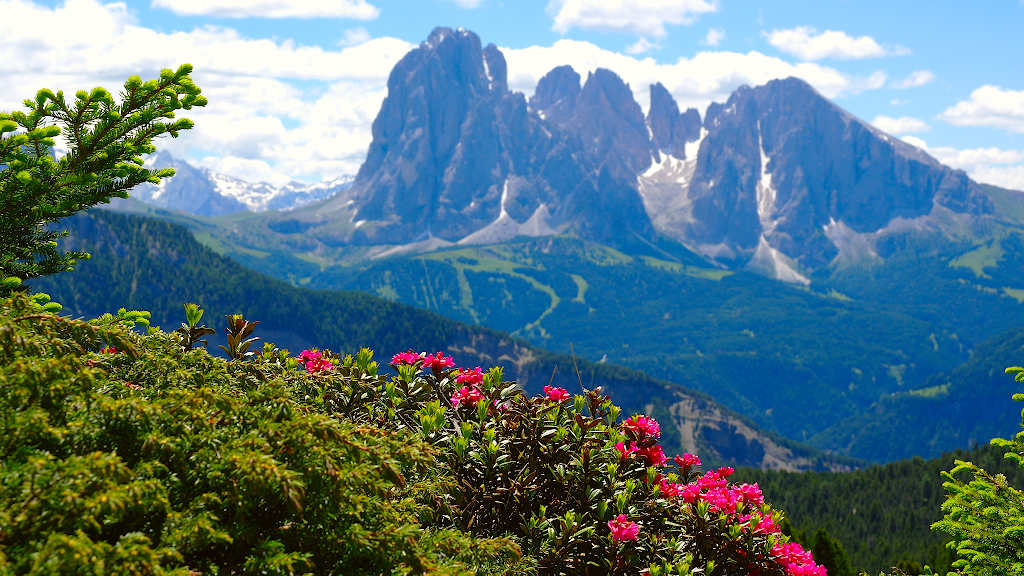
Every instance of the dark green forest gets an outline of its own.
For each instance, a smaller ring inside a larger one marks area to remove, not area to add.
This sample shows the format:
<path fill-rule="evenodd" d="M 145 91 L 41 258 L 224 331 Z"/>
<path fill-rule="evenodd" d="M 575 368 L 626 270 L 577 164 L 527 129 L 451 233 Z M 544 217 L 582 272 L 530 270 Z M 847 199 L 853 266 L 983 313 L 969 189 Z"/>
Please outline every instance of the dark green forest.
<path fill-rule="evenodd" d="M 917 574 L 926 563 L 938 574 L 945 574 L 955 556 L 943 545 L 950 538 L 947 534 L 932 531 L 929 526 L 943 517 L 940 507 L 946 496 L 940 472 L 952 470 L 955 460 L 971 461 L 991 473 L 1005 475 L 1010 485 L 1019 488 L 1024 487 L 1024 472 L 1015 462 L 1002 458 L 1007 450 L 986 444 L 970 450 L 957 450 L 929 460 L 918 457 L 870 467 L 847 473 L 825 473 L 815 472 L 795 473 L 742 468 L 735 472 L 738 481 L 757 482 L 768 500 L 785 511 L 797 538 L 810 542 L 815 532 L 821 529 L 840 542 L 850 559 L 853 568 L 874 574 L 898 565 L 910 575 Z"/>

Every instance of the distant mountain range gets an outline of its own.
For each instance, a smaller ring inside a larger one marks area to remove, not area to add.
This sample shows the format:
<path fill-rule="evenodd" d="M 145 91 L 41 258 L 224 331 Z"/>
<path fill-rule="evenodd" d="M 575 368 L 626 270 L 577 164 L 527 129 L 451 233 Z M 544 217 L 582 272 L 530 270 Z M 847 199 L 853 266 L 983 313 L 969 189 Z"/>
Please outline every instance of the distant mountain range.
<path fill-rule="evenodd" d="M 349 187 L 354 179 L 349 175 L 323 182 L 309 183 L 294 181 L 282 186 L 274 186 L 266 182 L 254 183 L 211 171 L 205 168 L 198 168 L 161 150 L 147 159 L 147 168 L 173 168 L 177 172 L 173 178 L 163 180 L 159 185 L 143 184 L 131 190 L 130 197 L 149 205 L 172 210 L 177 210 L 200 216 L 220 216 L 244 211 L 263 212 L 269 210 L 289 210 L 328 198 Z M 125 204 L 116 198 L 112 203 L 116 207 Z"/>
<path fill-rule="evenodd" d="M 832 263 L 871 260 L 880 257 L 879 241 L 912 228 L 956 234 L 990 220 L 995 206 L 984 190 L 964 173 L 944 166 L 921 150 L 888 135 L 839 108 L 802 80 L 790 78 L 754 88 L 741 87 L 723 104 L 711 104 L 702 120 L 696 109 L 682 111 L 662 84 L 650 85 L 650 105 L 646 118 L 628 86 L 613 72 L 599 68 L 584 80 L 569 66 L 557 67 L 541 79 L 531 99 L 508 89 L 504 56 L 494 45 L 483 46 L 472 31 L 439 28 L 398 63 L 389 78 L 388 95 L 375 122 L 367 158 L 349 189 L 321 204 L 277 218 L 291 221 L 326 245 L 388 245 L 395 252 L 431 250 L 454 244 L 495 244 L 517 237 L 568 233 L 618 248 L 652 243 L 669 254 L 678 253 L 666 245 L 676 243 L 722 267 L 751 270 L 789 282 L 809 283 L 810 274 Z"/>

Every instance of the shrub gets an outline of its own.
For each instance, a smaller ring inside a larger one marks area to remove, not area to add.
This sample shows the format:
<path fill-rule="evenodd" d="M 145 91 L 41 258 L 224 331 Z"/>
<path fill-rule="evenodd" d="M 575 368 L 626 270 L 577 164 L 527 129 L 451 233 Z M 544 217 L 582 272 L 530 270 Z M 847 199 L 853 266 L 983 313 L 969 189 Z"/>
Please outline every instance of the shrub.
<path fill-rule="evenodd" d="M 1003 474 L 992 475 L 970 462 L 957 460 L 955 468 L 942 474 L 946 481 L 943 485 L 950 494 L 942 506 L 945 515 L 943 519 L 933 524 L 933 528 L 950 534 L 952 538 L 948 546 L 956 550 L 960 558 L 952 564 L 960 573 L 981 576 L 1003 576 L 1024 574 L 1024 493 L 1008 484 Z M 1024 431 L 1011 440 L 995 438 L 991 441 L 992 445 L 1010 448 L 1004 457 L 1016 461 L 1019 466 L 1024 466 Z M 1024 382 L 1024 367 L 1006 368 L 1006 373 L 1015 373 L 1017 382 Z M 965 483 L 954 476 L 962 471 L 973 475 L 974 479 Z M 1014 394 L 1014 401 L 1024 401 L 1024 394 Z"/>
<path fill-rule="evenodd" d="M 85 323 L 44 313 L 35 302 L 21 295 L 0 304 L 0 530 L 0 571 L 114 574 L 207 573 L 291 574 L 308 572 L 357 574 L 494 572 L 499 563 L 517 567 L 518 549 L 511 540 L 478 538 L 453 529 L 427 529 L 422 521 L 430 516 L 429 503 L 445 490 L 445 479 L 432 465 L 435 450 L 406 431 L 381 429 L 331 417 L 300 399 L 299 391 L 309 376 L 267 361 L 256 363 L 226 362 L 199 350 L 183 351 L 178 335 L 152 331 L 146 337 L 131 333 L 127 327 L 145 316 L 124 312 Z"/>
<path fill-rule="evenodd" d="M 307 350 L 295 357 L 269 343 L 254 353 L 235 346 L 229 362 L 192 346 L 210 330 L 198 325 L 202 311 L 187 307 L 188 323 L 172 334 L 149 328 L 145 337 L 129 330 L 146 316 L 125 311 L 84 323 L 43 312 L 40 303 L 20 294 L 0 305 L 0 424 L 5 441 L 0 451 L 0 555 L 13 572 L 99 566 L 102 573 L 387 573 L 698 574 L 823 575 L 825 570 L 778 529 L 783 514 L 764 502 L 757 485 L 729 485 L 730 467 L 699 473 L 699 459 L 687 454 L 668 460 L 658 443 L 659 423 L 640 414 L 621 420 L 618 408 L 597 389 L 576 395 L 548 386 L 543 395 L 528 398 L 497 369 L 459 368 L 444 354 L 397 353 L 390 362 L 398 376 L 386 377 L 368 349 L 342 359 L 329 351 Z M 249 336 L 244 318 L 229 317 L 229 334 Z"/>

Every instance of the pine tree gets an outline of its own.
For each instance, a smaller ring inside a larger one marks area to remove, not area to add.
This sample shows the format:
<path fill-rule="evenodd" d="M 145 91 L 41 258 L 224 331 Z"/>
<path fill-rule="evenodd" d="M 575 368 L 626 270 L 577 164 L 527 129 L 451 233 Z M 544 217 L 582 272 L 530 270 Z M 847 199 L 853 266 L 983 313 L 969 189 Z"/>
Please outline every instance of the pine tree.
<path fill-rule="evenodd" d="M 88 259 L 88 254 L 80 252 L 59 253 L 54 240 L 67 232 L 47 229 L 45 225 L 116 197 L 127 198 L 129 189 L 144 182 L 156 183 L 175 174 L 172 169 L 150 170 L 143 167 L 142 155 L 156 151 L 151 140 L 166 133 L 176 138 L 180 131 L 192 128 L 193 123 L 186 118 L 175 119 L 176 110 L 206 105 L 207 101 L 190 77 L 192 65 L 184 64 L 176 70 L 163 69 L 158 79 L 143 82 L 139 76 L 128 77 L 119 101 L 103 88 L 77 92 L 73 104 L 66 101 L 63 92 L 40 89 L 35 98 L 23 101 L 27 111 L 0 112 L 0 280 L 7 278 L 25 280 L 72 269 L 78 259 Z M 60 137 L 67 146 L 68 152 L 58 160 L 52 156 L 56 137 Z M 15 289 L 20 282 L 0 282 L 0 296 Z"/>

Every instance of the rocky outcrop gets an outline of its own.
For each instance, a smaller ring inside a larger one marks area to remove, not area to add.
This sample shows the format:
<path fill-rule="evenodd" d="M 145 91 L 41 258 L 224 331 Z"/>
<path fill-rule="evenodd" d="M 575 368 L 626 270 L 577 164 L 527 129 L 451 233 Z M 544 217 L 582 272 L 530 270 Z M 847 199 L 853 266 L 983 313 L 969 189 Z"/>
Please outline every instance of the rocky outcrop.
<path fill-rule="evenodd" d="M 559 68 L 544 78 L 529 107 L 523 94 L 508 91 L 504 57 L 494 45 L 481 48 L 479 38 L 470 31 L 439 28 L 398 63 L 389 78 L 388 95 L 373 125 L 373 142 L 350 191 L 308 215 L 323 236 L 335 235 L 339 243 L 368 244 L 404 244 L 436 238 L 446 242 L 480 243 L 505 241 L 519 235 L 547 235 L 570 229 L 586 237 L 615 245 L 618 237 L 636 235 L 647 238 L 655 234 L 635 189 L 635 173 L 651 161 L 643 116 L 626 85 L 611 72 L 598 70 L 581 90 L 578 75 L 569 68 Z M 330 227 L 341 218 L 350 221 L 351 227 Z"/>
<path fill-rule="evenodd" d="M 686 160 L 686 143 L 697 141 L 701 134 L 702 122 L 698 111 L 692 107 L 681 114 L 677 104 L 669 92 L 661 83 L 650 85 L 650 107 L 646 121 L 649 128 L 653 147 L 655 151 L 654 162 L 661 162 L 660 154 L 670 155 L 680 160 Z"/>
<path fill-rule="evenodd" d="M 704 123 L 708 134 L 701 143 L 699 156 L 688 181 L 675 192 L 686 196 L 686 218 L 677 218 L 675 226 L 667 231 L 706 255 L 733 266 L 746 266 L 792 281 L 806 281 L 800 271 L 811 271 L 828 264 L 840 253 L 828 230 L 838 225 L 857 234 L 876 234 L 894 222 L 928 216 L 936 209 L 976 215 L 991 213 L 991 203 L 980 187 L 961 172 L 943 166 L 919 149 L 883 133 L 828 101 L 802 80 L 790 78 L 755 88 L 740 87 L 724 105 L 710 106 Z"/>

